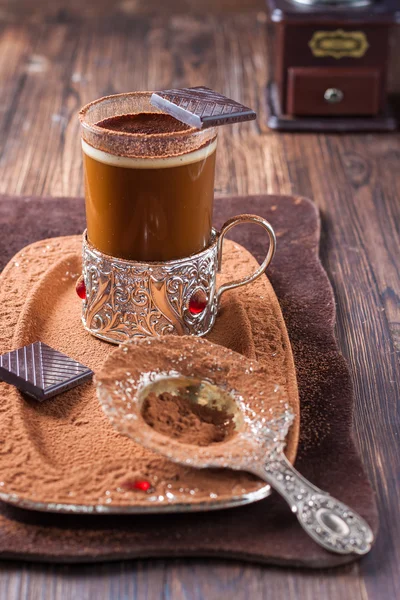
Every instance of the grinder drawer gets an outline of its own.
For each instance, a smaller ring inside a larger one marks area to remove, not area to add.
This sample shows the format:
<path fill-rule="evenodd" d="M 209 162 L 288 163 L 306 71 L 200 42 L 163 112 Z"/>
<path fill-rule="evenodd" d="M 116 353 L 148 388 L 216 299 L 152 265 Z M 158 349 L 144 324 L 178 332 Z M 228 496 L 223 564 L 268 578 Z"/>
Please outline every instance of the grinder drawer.
<path fill-rule="evenodd" d="M 331 68 L 293 67 L 288 69 L 287 104 L 287 113 L 294 115 L 322 115 L 326 116 L 343 115 L 373 115 L 379 113 L 381 97 L 380 80 L 381 75 L 379 69 L 371 68 Z"/>

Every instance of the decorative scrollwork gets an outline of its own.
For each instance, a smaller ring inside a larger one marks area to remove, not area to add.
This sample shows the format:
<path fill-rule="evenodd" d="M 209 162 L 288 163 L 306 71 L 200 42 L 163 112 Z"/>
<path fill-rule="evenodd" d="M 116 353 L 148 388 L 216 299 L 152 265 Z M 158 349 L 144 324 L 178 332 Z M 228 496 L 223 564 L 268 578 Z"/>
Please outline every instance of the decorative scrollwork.
<path fill-rule="evenodd" d="M 313 485 L 297 472 L 282 454 L 278 453 L 264 465 L 266 480 L 288 501 L 302 526 L 312 538 L 322 546 L 331 551 L 342 554 L 354 553 L 362 555 L 368 552 L 373 541 L 373 534 L 369 526 L 363 518 L 343 503 Z"/>
<path fill-rule="evenodd" d="M 159 336 L 169 334 L 202 336 L 210 330 L 214 322 L 216 314 L 215 283 L 217 268 L 217 249 L 215 239 L 203 252 L 184 259 L 162 263 L 141 263 L 115 258 L 104 254 L 93 248 L 88 242 L 85 232 L 83 242 L 83 273 L 86 289 L 86 298 L 83 302 L 82 320 L 86 329 L 96 336 L 111 342 L 119 344 L 133 337 Z M 191 313 L 189 309 L 190 299 L 195 291 L 199 289 L 203 289 L 207 302 L 203 310 L 198 314 Z"/>

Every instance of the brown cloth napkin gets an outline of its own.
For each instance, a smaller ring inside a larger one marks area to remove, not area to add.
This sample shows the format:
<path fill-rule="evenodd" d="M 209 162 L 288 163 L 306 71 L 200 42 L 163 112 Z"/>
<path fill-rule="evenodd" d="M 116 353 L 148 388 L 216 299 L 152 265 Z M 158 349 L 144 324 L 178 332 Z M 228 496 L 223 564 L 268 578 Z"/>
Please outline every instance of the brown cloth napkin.
<path fill-rule="evenodd" d="M 348 368 L 336 345 L 333 332 L 335 318 L 333 292 L 318 258 L 319 220 L 315 206 L 307 199 L 285 196 L 253 196 L 238 198 L 224 198 L 216 202 L 215 224 L 218 228 L 228 217 L 245 212 L 253 212 L 269 219 L 277 232 L 278 250 L 269 271 L 269 276 L 280 302 L 293 348 L 301 400 L 301 429 L 297 468 L 314 483 L 350 505 L 362 515 L 377 532 L 378 518 L 374 496 L 351 437 L 353 394 Z M 304 533 L 286 505 L 276 494 L 267 499 L 245 507 L 206 513 L 142 516 L 79 516 L 36 513 L 0 504 L 0 556 L 36 560 L 76 562 L 151 556 L 213 556 L 245 559 L 274 564 L 319 567 L 335 566 L 350 561 L 353 557 L 330 554 L 319 547 Z M 80 233 L 84 227 L 84 209 L 82 200 L 67 198 L 32 198 L 2 197 L 0 203 L 0 268 L 23 246 L 43 238 Z M 264 236 L 252 227 L 240 226 L 231 236 L 251 251 L 258 260 L 263 259 Z"/>

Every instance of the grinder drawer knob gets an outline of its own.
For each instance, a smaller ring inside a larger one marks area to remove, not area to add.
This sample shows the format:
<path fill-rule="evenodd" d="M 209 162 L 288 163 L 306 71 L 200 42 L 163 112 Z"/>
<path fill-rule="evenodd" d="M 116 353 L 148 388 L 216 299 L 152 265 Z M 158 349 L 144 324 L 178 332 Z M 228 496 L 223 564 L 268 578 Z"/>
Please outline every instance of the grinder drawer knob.
<path fill-rule="evenodd" d="M 328 88 L 324 93 L 324 99 L 329 103 L 334 104 L 339 103 L 343 100 L 344 96 L 343 92 L 340 89 L 336 88 Z"/>

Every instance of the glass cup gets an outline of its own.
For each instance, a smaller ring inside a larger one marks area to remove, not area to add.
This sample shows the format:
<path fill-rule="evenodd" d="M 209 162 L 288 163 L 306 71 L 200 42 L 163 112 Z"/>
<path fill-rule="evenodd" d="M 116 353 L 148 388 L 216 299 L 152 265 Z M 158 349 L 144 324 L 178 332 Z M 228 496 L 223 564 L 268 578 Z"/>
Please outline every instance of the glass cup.
<path fill-rule="evenodd" d="M 122 115 L 148 113 L 156 115 L 162 112 L 150 104 L 151 92 L 133 92 L 104 97 L 85 106 L 80 112 L 84 166 L 87 233 L 89 243 L 99 251 L 117 258 L 139 261 L 168 261 L 182 258 L 203 251 L 211 242 L 217 132 L 215 128 L 199 130 L 187 126 L 176 121 L 176 130 L 159 132 L 155 118 L 151 133 L 133 133 L 108 129 L 106 124 L 99 126 L 99 122 Z"/>
<path fill-rule="evenodd" d="M 276 242 L 272 227 L 266 220 L 254 215 L 241 215 L 229 219 L 219 232 L 212 228 L 215 162 L 217 137 L 216 128 L 200 130 L 188 127 L 150 105 L 151 92 L 134 92 L 102 98 L 87 105 L 80 112 L 84 164 L 87 229 L 83 238 L 83 271 L 78 293 L 82 300 L 82 321 L 85 328 L 96 337 L 117 344 L 136 337 L 158 336 L 167 334 L 203 336 L 209 332 L 217 317 L 221 296 L 225 291 L 251 283 L 265 271 L 274 254 Z M 263 263 L 252 273 L 240 280 L 232 281 L 217 288 L 216 273 L 221 271 L 223 239 L 233 226 L 249 222 L 258 224 L 267 232 L 269 241 Z M 134 119 L 125 116 L 136 115 Z"/>

